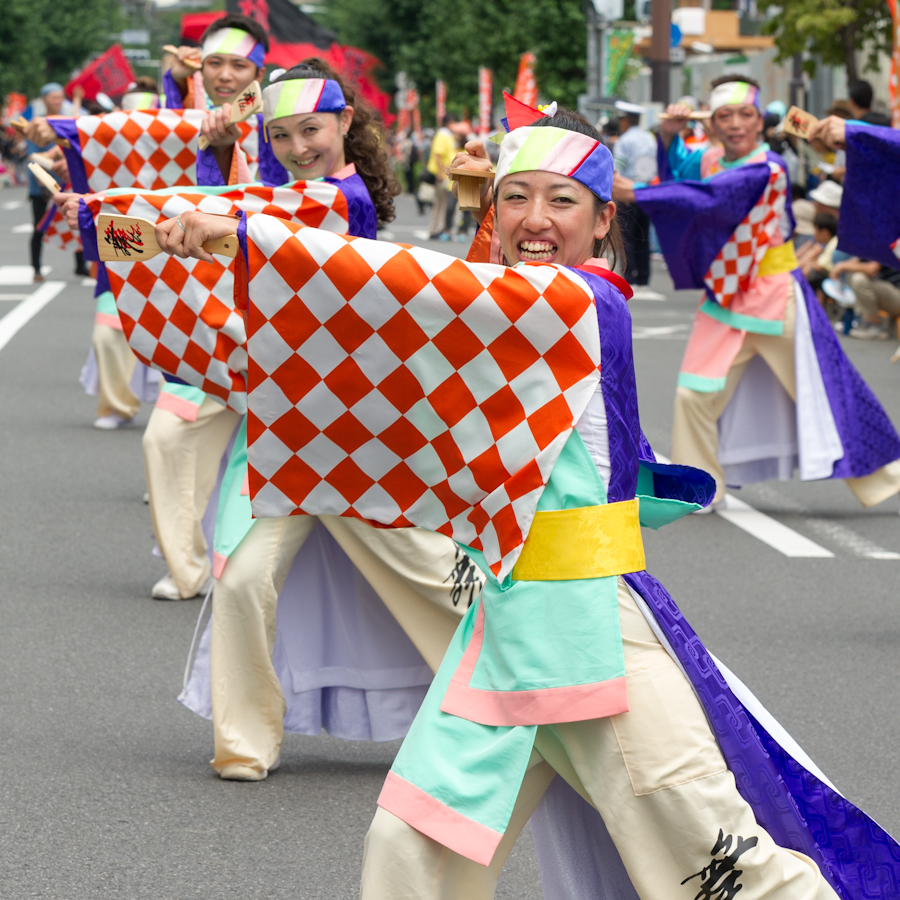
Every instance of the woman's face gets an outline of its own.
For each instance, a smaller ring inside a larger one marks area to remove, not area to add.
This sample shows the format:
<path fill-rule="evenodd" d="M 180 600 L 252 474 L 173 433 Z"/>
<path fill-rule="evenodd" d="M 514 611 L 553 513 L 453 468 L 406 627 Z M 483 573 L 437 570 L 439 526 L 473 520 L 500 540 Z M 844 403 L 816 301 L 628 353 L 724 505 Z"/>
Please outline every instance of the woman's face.
<path fill-rule="evenodd" d="M 548 172 L 531 171 L 508 175 L 502 181 L 496 195 L 497 226 L 501 247 L 508 263 L 514 265 L 520 262 L 538 261 L 572 266 L 581 264 L 593 257 L 594 242 L 607 236 L 616 207 L 613 202 L 606 203 L 598 211 L 594 193 L 574 179 Z"/>
<path fill-rule="evenodd" d="M 340 113 L 313 113 L 290 116 L 274 120 L 267 126 L 269 138 L 275 156 L 294 178 L 301 180 L 311 180 L 331 175 L 346 165 L 344 153 L 344 136 L 349 130 L 353 115 L 353 107 L 347 107 Z"/>
<path fill-rule="evenodd" d="M 204 59 L 201 71 L 206 92 L 215 105 L 220 106 L 245 89 L 255 80 L 263 75 L 264 69 L 260 70 L 253 62 L 243 57 L 227 54 L 212 54 Z"/>

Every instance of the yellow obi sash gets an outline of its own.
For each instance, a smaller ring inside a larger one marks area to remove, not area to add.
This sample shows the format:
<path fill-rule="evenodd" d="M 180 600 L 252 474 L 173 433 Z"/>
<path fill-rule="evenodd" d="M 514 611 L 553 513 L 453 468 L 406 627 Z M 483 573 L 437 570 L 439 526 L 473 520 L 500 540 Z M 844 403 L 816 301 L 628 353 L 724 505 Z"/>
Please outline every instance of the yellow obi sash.
<path fill-rule="evenodd" d="M 768 250 L 759 265 L 758 276 L 769 276 L 792 271 L 800 266 L 796 256 L 793 240 L 791 240 Z"/>
<path fill-rule="evenodd" d="M 644 570 L 646 566 L 639 520 L 639 500 L 635 499 L 616 503 L 563 510 L 537 511 L 521 554 L 513 569 L 512 579 L 522 581 L 547 581 L 580 580 L 619 575 Z"/>

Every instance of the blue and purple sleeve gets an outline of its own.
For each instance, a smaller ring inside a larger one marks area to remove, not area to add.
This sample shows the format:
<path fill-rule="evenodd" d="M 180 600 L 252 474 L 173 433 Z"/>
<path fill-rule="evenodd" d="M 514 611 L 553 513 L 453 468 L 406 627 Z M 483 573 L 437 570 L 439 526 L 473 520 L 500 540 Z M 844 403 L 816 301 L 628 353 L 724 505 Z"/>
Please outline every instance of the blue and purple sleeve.
<path fill-rule="evenodd" d="M 900 131 L 879 126 L 855 125 L 848 123 L 846 127 L 846 169 L 838 226 L 838 249 L 858 257 L 875 260 L 892 268 L 900 268 L 900 210 L 890 198 L 896 197 L 900 184 Z"/>
<path fill-rule="evenodd" d="M 69 173 L 72 192 L 84 194 L 90 192 L 81 152 L 81 147 L 75 118 L 51 117 L 47 120 L 59 138 L 67 140 L 70 146 L 63 149 Z"/>
<path fill-rule="evenodd" d="M 661 182 L 672 181 L 701 180 L 701 160 L 703 151 L 699 150 L 690 151 L 680 136 L 676 134 L 667 151 L 661 139 L 658 139 L 657 158 L 659 178 Z"/>
<path fill-rule="evenodd" d="M 177 82 L 172 75 L 170 69 L 163 74 L 163 90 L 166 102 L 166 108 L 171 109 L 184 109 L 182 94 Z"/>

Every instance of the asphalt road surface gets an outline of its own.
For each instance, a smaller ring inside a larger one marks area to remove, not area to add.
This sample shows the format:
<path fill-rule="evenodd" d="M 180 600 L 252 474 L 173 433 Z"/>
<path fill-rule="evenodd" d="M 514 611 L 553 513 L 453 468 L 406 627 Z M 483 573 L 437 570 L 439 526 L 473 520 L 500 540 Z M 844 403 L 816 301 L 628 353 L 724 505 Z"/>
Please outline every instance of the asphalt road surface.
<path fill-rule="evenodd" d="M 363 841 L 380 787 L 399 744 L 370 744 L 288 735 L 280 769 L 262 784 L 222 783 L 208 765 L 212 750 L 211 726 L 176 703 L 199 602 L 152 602 L 149 589 L 166 568 L 151 552 L 151 525 L 144 494 L 140 427 L 112 433 L 94 431 L 95 399 L 85 396 L 76 380 L 89 346 L 93 314 L 92 288 L 73 276 L 71 255 L 46 249 L 47 283 L 32 285 L 26 266 L 30 210 L 23 189 L 0 191 L 0 672 L 0 898 L 151 900 L 351 899 L 357 894 Z M 711 650 L 745 681 L 845 794 L 895 834 L 900 834 L 900 720 L 896 685 L 900 652 L 900 521 L 897 498 L 864 512 L 842 482 L 750 486 L 737 494 L 753 509 L 750 532 L 719 515 L 694 516 L 645 537 L 649 569 L 664 582 Z M 674 294 L 663 265 L 655 262 L 652 286 L 664 299 L 631 301 L 643 428 L 658 452 L 669 454 L 675 379 L 697 298 L 693 293 Z M 900 367 L 887 364 L 896 342 L 845 341 L 845 347 L 896 423 L 900 423 Z M 542 897 L 532 843 L 526 831 L 502 876 L 499 899 L 536 900 Z M 389 235 L 400 242 L 427 243 L 426 224 L 406 197 Z M 463 256 L 464 243 L 427 244 Z M 784 555 L 797 542 L 818 556 Z M 34 313 L 3 345 L 3 332 Z"/>

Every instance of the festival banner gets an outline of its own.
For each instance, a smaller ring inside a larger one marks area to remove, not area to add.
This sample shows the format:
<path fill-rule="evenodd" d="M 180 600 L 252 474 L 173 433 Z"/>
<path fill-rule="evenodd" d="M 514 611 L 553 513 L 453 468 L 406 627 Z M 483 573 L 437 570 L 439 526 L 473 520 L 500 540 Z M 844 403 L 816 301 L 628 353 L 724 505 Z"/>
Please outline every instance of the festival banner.
<path fill-rule="evenodd" d="M 115 44 L 100 56 L 86 66 L 65 85 L 66 97 L 72 98 L 75 86 L 83 87 L 85 100 L 95 100 L 98 93 L 102 92 L 111 97 L 119 96 L 126 92 L 135 79 L 133 71 L 119 44 Z"/>
<path fill-rule="evenodd" d="M 446 113 L 446 83 L 442 80 L 436 80 L 436 112 L 437 126 L 439 127 L 443 124 L 443 119 Z"/>
<path fill-rule="evenodd" d="M 537 107 L 538 99 L 538 91 L 534 69 L 536 65 L 536 57 L 534 53 L 526 52 L 521 55 L 517 78 L 513 95 L 515 99 L 531 107 Z"/>
<path fill-rule="evenodd" d="M 479 67 L 479 135 L 483 138 L 487 136 L 491 130 L 492 120 L 492 73 L 490 69 L 483 67 Z"/>
<path fill-rule="evenodd" d="M 606 91 L 608 95 L 613 95 L 622 79 L 627 62 L 631 56 L 634 43 L 634 31 L 627 29 L 611 29 L 606 32 L 607 51 L 605 55 L 607 60 Z"/>

